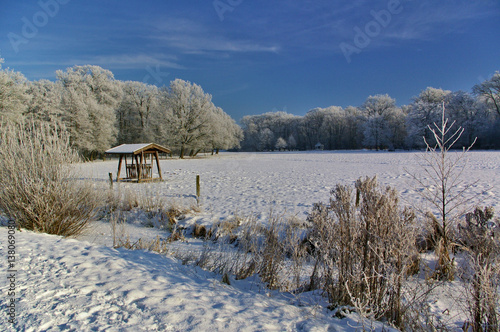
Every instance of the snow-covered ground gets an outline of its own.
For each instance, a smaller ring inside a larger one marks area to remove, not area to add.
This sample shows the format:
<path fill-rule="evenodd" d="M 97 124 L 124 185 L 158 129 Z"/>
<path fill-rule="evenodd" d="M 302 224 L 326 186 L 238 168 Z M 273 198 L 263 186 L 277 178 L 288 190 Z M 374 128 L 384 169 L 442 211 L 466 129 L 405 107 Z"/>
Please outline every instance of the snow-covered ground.
<path fill-rule="evenodd" d="M 3 300 L 0 327 L 2 331 L 208 331 L 350 331 L 360 326 L 355 320 L 348 318 L 340 320 L 332 318 L 330 312 L 318 304 L 296 305 L 297 299 L 292 297 L 270 296 L 260 289 L 255 289 L 249 281 L 231 281 L 231 286 L 221 283 L 220 277 L 191 266 L 184 266 L 174 259 L 154 253 L 116 249 L 49 235 L 22 232 L 17 234 L 18 261 L 17 286 L 17 306 L 18 324 L 14 327 L 7 322 L 5 302 Z"/>
<path fill-rule="evenodd" d="M 425 204 L 417 193 L 420 189 L 410 175 L 420 173 L 421 154 L 413 152 L 376 152 L 364 151 L 326 152 L 248 153 L 223 153 L 219 156 L 185 160 L 173 159 L 160 161 L 164 182 L 151 184 L 128 184 L 122 183 L 115 187 L 140 191 L 148 195 L 160 195 L 185 206 L 194 205 L 196 192 L 195 181 L 196 175 L 200 174 L 201 182 L 202 211 L 199 215 L 203 223 L 209 224 L 234 214 L 242 216 L 257 215 L 264 223 L 271 212 L 279 214 L 284 213 L 304 218 L 316 202 L 328 202 L 330 190 L 337 184 L 352 184 L 360 177 L 377 175 L 380 184 L 393 186 L 400 191 L 404 203 L 421 206 Z M 471 193 L 476 195 L 476 201 L 482 205 L 498 207 L 500 196 L 500 152 L 474 152 L 468 153 L 468 164 L 462 176 L 466 184 L 478 181 L 473 187 Z M 116 176 L 117 160 L 87 164 L 83 166 L 88 177 L 103 182 L 107 181 L 109 171 Z"/>
<path fill-rule="evenodd" d="M 192 266 L 185 266 L 173 258 L 149 252 L 109 248 L 112 244 L 111 228 L 107 222 L 98 222 L 80 239 L 67 239 L 23 231 L 16 233 L 17 274 L 16 279 L 17 318 L 19 323 L 15 328 L 8 322 L 6 302 L 2 300 L 2 313 L 0 317 L 0 330 L 55 331 L 63 330 L 86 331 L 138 331 L 142 330 L 155 331 L 353 331 L 361 329 L 354 316 L 341 320 L 333 318 L 320 299 L 312 294 L 306 294 L 299 300 L 294 296 L 277 293 L 269 293 L 252 280 L 232 281 L 230 286 L 221 283 L 221 277 Z M 304 220 L 314 203 L 328 200 L 330 191 L 337 183 L 352 184 L 358 177 L 378 175 L 379 183 L 396 187 L 407 204 L 423 204 L 414 183 L 408 173 L 418 172 L 420 159 L 418 154 L 411 152 L 293 152 L 287 153 L 223 153 L 218 156 L 182 160 L 172 159 L 160 161 L 165 182 L 147 184 L 115 183 L 114 190 L 138 192 L 143 195 L 161 196 L 181 206 L 195 205 L 195 178 L 198 173 L 201 178 L 201 211 L 188 216 L 188 222 L 208 225 L 234 215 L 244 216 L 255 215 L 259 221 L 266 223 L 269 213 L 294 215 Z M 463 178 L 471 182 L 479 181 L 473 187 L 483 205 L 499 206 L 500 189 L 500 152 L 470 152 L 468 168 L 464 171 Z M 117 160 L 83 164 L 79 166 L 83 179 L 91 179 L 98 186 L 106 187 L 110 171 L 116 176 Z M 130 223 L 122 230 L 133 238 L 152 238 L 165 235 L 164 231 L 144 227 L 139 223 Z M 450 298 L 442 297 L 430 304 L 438 312 L 453 312 Z M 7 261 L 6 228 L 2 228 L 1 256 Z M 1 282 L 2 295 L 7 294 L 8 282 Z M 457 292 L 456 287 L 450 287 L 450 292 Z M 200 244 L 190 240 L 193 246 Z M 452 321 L 461 319 L 451 316 Z"/>

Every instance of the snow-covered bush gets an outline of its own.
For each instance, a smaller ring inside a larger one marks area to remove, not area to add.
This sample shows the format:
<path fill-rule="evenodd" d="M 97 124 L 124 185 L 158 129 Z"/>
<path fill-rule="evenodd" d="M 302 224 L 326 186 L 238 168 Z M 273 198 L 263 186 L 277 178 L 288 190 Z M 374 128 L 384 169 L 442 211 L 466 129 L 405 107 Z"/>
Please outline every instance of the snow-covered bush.
<path fill-rule="evenodd" d="M 499 315 L 498 311 L 499 301 L 498 287 L 500 286 L 500 240 L 495 232 L 500 225 L 498 220 L 493 220 L 494 213 L 493 208 L 486 208 L 482 209 L 477 207 L 473 213 L 468 213 L 466 217 L 466 225 L 460 228 L 460 237 L 461 247 L 465 254 L 465 266 L 463 267 L 462 276 L 467 284 L 468 297 L 467 306 L 472 331 L 498 331 L 499 325 L 498 321 Z"/>
<path fill-rule="evenodd" d="M 16 221 L 18 227 L 45 233 L 69 236 L 80 234 L 96 214 L 100 199 L 91 185 L 79 180 L 70 164 L 80 161 L 76 151 L 71 148 L 69 141 L 69 134 L 55 124 L 45 123 L 36 124 L 30 123 L 12 124 L 8 123 L 2 125 L 0 129 L 0 210 L 9 218 Z"/>
<path fill-rule="evenodd" d="M 314 228 L 310 237 L 316 249 L 317 257 L 322 270 L 319 274 L 323 290 L 327 293 L 332 306 L 347 305 L 356 307 L 361 313 L 376 319 L 384 318 L 398 327 L 404 327 L 405 312 L 408 308 L 404 296 L 404 282 L 418 262 L 414 222 L 415 216 L 411 209 L 400 207 L 397 190 L 389 187 L 382 189 L 378 187 L 376 178 L 358 179 L 355 187 L 356 193 L 348 186 L 338 185 L 332 190 L 329 204 L 317 203 L 309 218 Z"/>

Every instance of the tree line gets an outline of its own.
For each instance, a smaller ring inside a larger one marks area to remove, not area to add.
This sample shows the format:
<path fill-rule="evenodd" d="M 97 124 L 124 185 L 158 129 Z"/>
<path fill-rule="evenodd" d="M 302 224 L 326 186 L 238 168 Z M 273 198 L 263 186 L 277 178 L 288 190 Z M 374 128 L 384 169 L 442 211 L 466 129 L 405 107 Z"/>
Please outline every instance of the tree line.
<path fill-rule="evenodd" d="M 71 144 L 87 157 L 101 153 L 115 145 L 125 143 L 146 143 L 153 142 L 167 146 L 182 158 L 187 155 L 193 156 L 202 151 L 218 151 L 222 149 L 238 148 L 243 136 L 240 126 L 223 110 L 213 104 L 211 95 L 205 92 L 199 85 L 179 79 L 172 81 L 169 86 L 159 87 L 141 82 L 116 80 L 112 72 L 97 66 L 86 65 L 69 67 L 65 71 L 57 70 L 55 83 L 48 80 L 28 81 L 21 73 L 6 69 L 0 69 L 0 101 L 1 121 L 20 122 L 26 120 L 38 122 L 56 122 L 63 125 L 69 131 Z"/>
<path fill-rule="evenodd" d="M 427 126 L 439 120 L 443 103 L 446 108 L 446 116 L 465 129 L 457 145 L 468 147 L 477 136 L 475 148 L 500 148 L 500 72 L 496 72 L 492 77 L 474 86 L 471 93 L 460 91 L 455 92 L 429 87 L 416 96 L 409 105 L 398 107 L 395 100 L 388 95 L 369 96 L 361 106 L 314 108 L 301 117 L 281 111 L 245 116 L 241 121 L 242 129 L 227 113 L 213 104 L 211 95 L 205 92 L 199 85 L 179 79 L 172 81 L 169 86 L 158 87 L 141 82 L 116 80 L 111 71 L 92 65 L 69 67 L 65 71 L 57 70 L 55 82 L 47 80 L 29 81 L 20 73 L 9 69 L 2 69 L 0 57 L 0 103 L 1 121 L 12 121 L 57 122 L 69 130 L 72 145 L 85 156 L 93 156 L 117 144 L 155 142 L 166 146 L 183 158 L 188 155 L 194 156 L 201 151 L 218 151 L 222 149 L 240 149 L 245 151 L 312 150 L 319 142 L 326 150 L 347 149 L 419 149 L 425 147 L 422 137 L 432 142 L 432 136 Z"/>
<path fill-rule="evenodd" d="M 303 116 L 297 116 L 282 111 L 246 116 L 241 121 L 244 133 L 242 149 L 247 151 L 298 150 L 313 150 L 319 142 L 326 150 L 347 149 L 420 149 L 425 147 L 424 136 L 428 143 L 434 141 L 428 125 L 440 121 L 442 106 L 445 105 L 447 118 L 464 128 L 464 132 L 456 146 L 468 146 L 477 138 L 474 148 L 493 149 L 500 149 L 500 72 L 496 72 L 491 78 L 474 86 L 471 93 L 460 91 L 455 92 L 429 87 L 413 98 L 409 105 L 398 107 L 395 100 L 388 95 L 369 96 L 363 104 L 357 107 L 351 106 L 344 108 L 337 106 L 312 109 Z"/>

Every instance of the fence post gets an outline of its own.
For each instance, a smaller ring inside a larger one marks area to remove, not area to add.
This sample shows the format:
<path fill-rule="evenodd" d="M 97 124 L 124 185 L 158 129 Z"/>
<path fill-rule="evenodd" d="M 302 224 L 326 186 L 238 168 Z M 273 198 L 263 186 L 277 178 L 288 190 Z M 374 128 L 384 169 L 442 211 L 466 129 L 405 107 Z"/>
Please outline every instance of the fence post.
<path fill-rule="evenodd" d="M 200 194 L 200 175 L 197 175 L 196 178 L 196 189 L 197 203 L 199 206 Z"/>
<path fill-rule="evenodd" d="M 110 185 L 111 190 L 113 187 L 113 178 L 112 173 L 108 173 L 109 177 Z"/>

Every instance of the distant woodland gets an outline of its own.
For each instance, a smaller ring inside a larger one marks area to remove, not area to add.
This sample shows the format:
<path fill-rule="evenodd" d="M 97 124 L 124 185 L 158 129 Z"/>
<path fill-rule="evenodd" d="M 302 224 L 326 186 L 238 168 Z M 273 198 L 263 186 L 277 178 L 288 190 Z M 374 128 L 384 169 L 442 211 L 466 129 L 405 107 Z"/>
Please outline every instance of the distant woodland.
<path fill-rule="evenodd" d="M 396 106 L 396 100 L 387 95 L 369 96 L 363 104 L 359 106 L 318 108 L 311 110 L 304 116 L 297 116 L 283 112 L 274 112 L 257 115 L 245 116 L 241 122 L 244 133 L 242 149 L 247 151 L 294 150 L 313 150 L 319 142 L 326 150 L 349 149 L 420 149 L 425 147 L 424 137 L 432 145 L 433 139 L 428 126 L 434 123 L 441 123 L 443 106 L 450 124 L 454 122 L 454 129 L 461 127 L 465 130 L 455 147 L 468 146 L 477 138 L 474 148 L 489 149 L 500 149 L 500 73 L 496 72 L 492 78 L 474 86 L 471 93 L 460 91 L 454 92 L 436 88 L 428 87 L 412 100 L 411 104 L 400 107 Z"/>
<path fill-rule="evenodd" d="M 429 87 L 413 98 L 411 104 L 398 107 L 395 100 L 388 95 L 369 96 L 362 105 L 343 108 L 336 106 L 311 110 L 301 117 L 280 111 L 246 116 L 241 120 L 241 127 L 219 107 L 213 104 L 211 96 L 197 84 L 179 79 L 170 82 L 169 86 L 159 87 L 141 82 L 116 80 L 112 72 L 97 66 L 73 66 L 56 72 L 56 81 L 43 80 L 29 81 L 21 73 L 0 67 L 0 107 L 1 121 L 20 122 L 24 121 L 57 123 L 69 131 L 71 143 L 84 156 L 93 157 L 118 144 L 153 142 L 167 146 L 182 158 L 195 155 L 202 151 L 236 150 L 253 151 L 298 150 L 312 150 L 319 143 L 325 150 L 348 149 L 416 149 L 424 147 L 423 136 L 431 142 L 431 135 L 427 126 L 435 122 L 440 122 L 443 104 L 446 110 L 446 118 L 465 129 L 461 139 L 455 146 L 469 145 L 477 138 L 474 148 L 491 149 L 500 149 L 500 72 L 496 73 L 489 79 L 474 86 L 471 93 L 460 91 L 455 92 Z"/>

